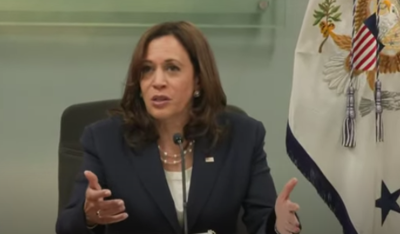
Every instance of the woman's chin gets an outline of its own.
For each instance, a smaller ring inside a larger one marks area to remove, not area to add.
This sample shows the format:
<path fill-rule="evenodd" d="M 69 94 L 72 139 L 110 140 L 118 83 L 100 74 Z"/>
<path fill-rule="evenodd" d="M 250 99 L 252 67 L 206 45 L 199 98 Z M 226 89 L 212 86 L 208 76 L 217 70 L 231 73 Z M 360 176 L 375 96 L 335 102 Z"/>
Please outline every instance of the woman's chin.
<path fill-rule="evenodd" d="M 160 110 L 162 109 L 155 109 L 157 110 L 153 110 L 149 111 L 149 113 L 154 119 L 159 120 L 163 120 L 170 119 L 172 115 L 170 111 L 164 109 Z"/>

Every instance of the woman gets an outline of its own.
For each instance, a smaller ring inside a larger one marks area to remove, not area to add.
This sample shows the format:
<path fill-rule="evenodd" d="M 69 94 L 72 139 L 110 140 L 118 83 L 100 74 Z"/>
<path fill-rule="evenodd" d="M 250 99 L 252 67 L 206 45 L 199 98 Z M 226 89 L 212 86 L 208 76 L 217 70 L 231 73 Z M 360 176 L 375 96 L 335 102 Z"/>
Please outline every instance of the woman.
<path fill-rule="evenodd" d="M 106 233 L 181 233 L 184 222 L 180 149 L 173 139 L 173 134 L 180 133 L 183 137 L 188 198 L 187 209 L 187 227 L 189 233 L 202 233 L 212 230 L 219 234 L 235 234 L 236 223 L 240 208 L 244 208 L 243 220 L 250 234 L 280 233 L 284 234 L 297 233 L 301 230 L 295 213 L 299 206 L 289 200 L 289 195 L 296 183 L 295 179 L 291 180 L 277 198 L 263 146 L 265 131 L 262 123 L 244 115 L 225 112 L 226 100 L 211 48 L 202 33 L 188 22 L 170 22 L 154 26 L 142 36 L 133 55 L 125 91 L 119 109 L 113 111 L 113 117 L 87 126 L 82 137 L 82 145 L 85 152 L 82 170 L 82 176 L 78 179 L 70 202 L 58 217 L 56 228 L 57 234 Z"/>

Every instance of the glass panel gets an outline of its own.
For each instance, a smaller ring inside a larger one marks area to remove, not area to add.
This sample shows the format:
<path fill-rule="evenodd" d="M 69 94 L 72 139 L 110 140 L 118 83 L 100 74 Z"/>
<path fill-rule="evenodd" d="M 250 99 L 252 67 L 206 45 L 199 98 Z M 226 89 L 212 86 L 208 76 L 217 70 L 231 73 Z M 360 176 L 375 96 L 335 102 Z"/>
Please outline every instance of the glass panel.
<path fill-rule="evenodd" d="M 146 27 L 160 22 L 172 20 L 188 20 L 196 24 L 200 27 L 257 28 L 274 27 L 280 27 L 284 25 L 285 13 L 285 1 L 279 0 L 84 0 L 86 1 L 78 0 L 60 1 L 50 0 L 1 0 L 0 9 L 0 25 L 17 26 L 58 26 L 120 27 Z"/>

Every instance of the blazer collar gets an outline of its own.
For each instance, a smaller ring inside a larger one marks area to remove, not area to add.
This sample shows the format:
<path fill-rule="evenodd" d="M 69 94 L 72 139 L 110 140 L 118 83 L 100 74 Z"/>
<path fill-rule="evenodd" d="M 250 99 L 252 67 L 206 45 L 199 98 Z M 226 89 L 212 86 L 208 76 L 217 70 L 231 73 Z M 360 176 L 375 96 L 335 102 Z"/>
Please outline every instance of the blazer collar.
<path fill-rule="evenodd" d="M 223 164 L 226 154 L 226 150 L 229 148 L 223 144 L 214 149 L 209 151 L 210 145 L 206 138 L 201 138 L 195 141 L 193 164 L 193 168 L 190 187 L 189 191 L 188 206 L 188 229 L 190 230 L 196 223 L 197 219 L 201 213 L 207 202 L 211 194 L 216 180 L 219 174 L 220 169 Z"/>
<path fill-rule="evenodd" d="M 175 207 L 172 196 L 170 192 L 168 184 L 166 180 L 165 174 L 156 143 L 153 143 L 141 150 L 136 152 L 136 155 L 129 155 L 133 162 L 134 171 L 139 177 L 144 187 L 149 193 L 151 197 L 158 206 L 175 231 L 175 233 L 181 233 L 181 228 L 178 221 Z"/>
<path fill-rule="evenodd" d="M 200 138 L 196 140 L 194 148 L 193 169 L 192 173 L 187 206 L 188 224 L 189 232 L 195 224 L 212 191 L 219 172 L 225 158 L 227 146 L 222 145 L 213 150 L 208 151 L 210 145 L 205 138 Z M 174 202 L 169 189 L 165 174 L 156 143 L 153 143 L 141 150 L 136 152 L 136 155 L 130 155 L 136 172 L 142 182 L 143 186 L 149 193 L 151 197 L 158 206 L 177 234 L 181 233 L 182 229 L 178 221 Z"/>

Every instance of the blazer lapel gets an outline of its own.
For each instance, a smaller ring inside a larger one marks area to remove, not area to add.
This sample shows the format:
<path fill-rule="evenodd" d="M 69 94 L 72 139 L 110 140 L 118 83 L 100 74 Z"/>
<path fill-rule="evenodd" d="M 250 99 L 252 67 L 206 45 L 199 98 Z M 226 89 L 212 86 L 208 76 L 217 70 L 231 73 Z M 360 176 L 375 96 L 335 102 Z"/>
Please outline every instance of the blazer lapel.
<path fill-rule="evenodd" d="M 225 158 L 226 152 L 228 148 L 225 143 L 210 152 L 206 151 L 210 146 L 205 138 L 200 138 L 202 139 L 196 140 L 194 151 L 193 166 L 190 189 L 189 188 L 188 211 L 188 225 L 189 231 L 196 221 L 207 201 L 212 191 L 219 172 Z"/>
<path fill-rule="evenodd" d="M 140 178 L 144 187 L 158 206 L 163 213 L 166 218 L 170 223 L 174 229 L 176 234 L 181 232 L 181 228 L 178 222 L 177 215 L 174 203 L 169 188 L 168 184 L 166 180 L 165 173 L 160 158 L 158 149 L 155 143 L 148 146 L 142 150 L 137 152 L 137 155 L 134 155 L 130 149 L 130 159 L 131 157 L 135 171 Z"/>

